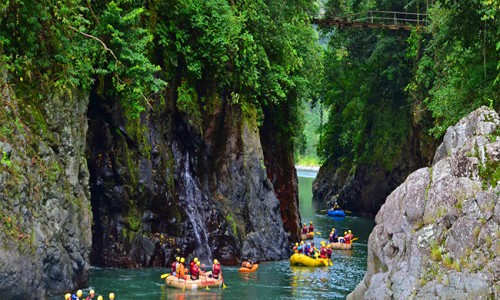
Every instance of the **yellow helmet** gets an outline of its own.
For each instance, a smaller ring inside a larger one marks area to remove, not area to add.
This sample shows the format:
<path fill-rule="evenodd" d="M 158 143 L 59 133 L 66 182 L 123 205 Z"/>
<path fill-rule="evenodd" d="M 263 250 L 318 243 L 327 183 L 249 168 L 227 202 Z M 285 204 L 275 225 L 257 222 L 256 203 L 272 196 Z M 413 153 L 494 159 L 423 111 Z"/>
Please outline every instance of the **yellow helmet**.
<path fill-rule="evenodd" d="M 99 295 L 97 299 L 98 300 L 104 300 L 102 295 Z"/>
<path fill-rule="evenodd" d="M 351 233 L 351 230 L 348 230 L 348 233 Z"/>
<path fill-rule="evenodd" d="M 308 223 L 312 224 L 314 222 L 311 221 Z"/>
<path fill-rule="evenodd" d="M 66 293 L 64 297 L 65 300 L 67 300 L 71 298 L 71 294 L 70 293 Z"/>
<path fill-rule="evenodd" d="M 184 263 L 185 262 L 185 258 L 183 256 L 180 260 L 181 263 Z"/>
<path fill-rule="evenodd" d="M 196 262 L 198 262 L 198 258 L 196 256 L 193 261 Z"/>
<path fill-rule="evenodd" d="M 214 264 L 218 264 L 219 263 L 217 259 L 214 259 Z"/>
<path fill-rule="evenodd" d="M 306 226 L 306 223 L 303 223 L 303 226 Z"/>
<path fill-rule="evenodd" d="M 114 293 L 110 293 L 109 295 L 109 299 L 114 299 L 115 297 Z"/>
<path fill-rule="evenodd" d="M 344 232 L 344 235 L 348 234 L 346 233 L 348 232 Z"/>
<path fill-rule="evenodd" d="M 330 248 L 330 244 L 329 244 L 325 247 Z"/>
<path fill-rule="evenodd" d="M 300 241 L 302 242 L 299 244 L 303 245 L 304 243 L 304 241 Z"/>
<path fill-rule="evenodd" d="M 295 246 L 298 246 L 299 245 L 298 241 L 296 244 L 295 242 Z"/>
<path fill-rule="evenodd" d="M 89 294 L 95 294 L 95 291 L 93 290 L 91 290 L 90 289 Z"/>
<path fill-rule="evenodd" d="M 180 257 L 177 256 L 176 259 L 176 261 L 180 261 Z"/>
<path fill-rule="evenodd" d="M 196 264 L 198 266 L 200 266 L 201 262 L 200 264 L 200 261 L 197 261 Z"/>
<path fill-rule="evenodd" d="M 76 294 L 78 296 L 76 297 L 80 297 L 79 298 L 83 296 L 83 294 L 82 290 L 78 290 Z"/>

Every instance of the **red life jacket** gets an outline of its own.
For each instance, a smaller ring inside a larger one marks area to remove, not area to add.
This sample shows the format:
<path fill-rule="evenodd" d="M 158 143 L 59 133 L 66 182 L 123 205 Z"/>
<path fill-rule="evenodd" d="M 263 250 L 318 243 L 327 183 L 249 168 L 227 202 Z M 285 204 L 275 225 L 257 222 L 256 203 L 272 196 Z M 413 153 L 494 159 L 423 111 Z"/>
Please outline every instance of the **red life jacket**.
<path fill-rule="evenodd" d="M 314 232 L 314 227 L 315 226 L 311 225 L 309 227 L 309 232 Z"/>
<path fill-rule="evenodd" d="M 219 273 L 220 275 L 221 269 L 219 264 L 214 264 L 212 268 L 213 269 L 212 271 L 213 275 L 218 277 Z"/>
<path fill-rule="evenodd" d="M 195 263 L 194 266 L 190 268 L 191 278 L 193 280 L 195 280 L 199 278 L 198 275 L 199 277 L 199 268 Z"/>
<path fill-rule="evenodd" d="M 174 261 L 171 266 L 172 273 L 175 273 L 176 272 L 177 264 L 179 262 L 175 261 Z"/>
<path fill-rule="evenodd" d="M 302 229 L 302 234 L 306 234 L 308 231 L 307 227 L 305 225 Z"/>

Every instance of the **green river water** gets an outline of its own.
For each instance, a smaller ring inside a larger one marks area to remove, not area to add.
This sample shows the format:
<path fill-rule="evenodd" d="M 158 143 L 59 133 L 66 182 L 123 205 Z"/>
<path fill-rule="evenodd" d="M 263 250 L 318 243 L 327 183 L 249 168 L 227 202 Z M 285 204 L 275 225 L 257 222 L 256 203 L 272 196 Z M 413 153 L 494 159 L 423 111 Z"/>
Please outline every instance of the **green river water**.
<path fill-rule="evenodd" d="M 149 299 L 153 300 L 174 299 L 190 299 L 194 298 L 209 299 L 343 299 L 353 290 L 363 277 L 366 270 L 367 244 L 368 237 L 374 225 L 373 220 L 348 215 L 344 220 L 335 220 L 324 213 L 315 212 L 325 208 L 312 201 L 312 182 L 316 172 L 299 171 L 299 190 L 300 212 L 303 222 L 312 221 L 321 236 L 327 237 L 331 228 L 335 227 L 342 232 L 348 229 L 352 230 L 355 237 L 360 238 L 355 241 L 353 250 L 334 250 L 332 256 L 333 266 L 319 268 L 291 267 L 288 260 L 261 263 L 258 270 L 252 273 L 239 274 L 238 267 L 229 267 L 223 266 L 222 271 L 227 288 L 223 290 L 218 288 L 212 288 L 208 291 L 204 290 L 196 291 L 184 291 L 171 288 L 165 288 L 164 283 L 159 276 L 167 270 L 157 268 L 129 270 L 125 269 L 91 268 L 90 285 L 99 294 L 103 294 L 105 300 L 112 290 L 116 296 L 116 300 L 127 299 Z M 319 245 L 322 238 L 317 236 L 314 239 L 315 245 Z M 64 299 L 60 296 L 52 299 Z"/>

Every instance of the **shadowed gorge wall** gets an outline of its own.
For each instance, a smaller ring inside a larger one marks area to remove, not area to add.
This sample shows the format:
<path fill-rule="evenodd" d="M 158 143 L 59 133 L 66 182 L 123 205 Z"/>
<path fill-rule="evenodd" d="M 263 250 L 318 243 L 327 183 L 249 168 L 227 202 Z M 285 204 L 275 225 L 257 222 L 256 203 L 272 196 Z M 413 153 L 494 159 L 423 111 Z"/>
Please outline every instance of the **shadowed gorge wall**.
<path fill-rule="evenodd" d="M 207 98 L 201 127 L 194 126 L 190 116 L 178 111 L 175 106 L 175 93 L 153 103 L 153 109 L 136 120 L 125 120 L 118 104 L 109 99 L 100 99 L 94 94 L 90 97 L 88 142 L 90 181 L 94 217 L 92 262 L 99 265 L 136 267 L 141 266 L 162 266 L 175 255 L 193 255 L 205 259 L 217 258 L 225 263 L 236 263 L 240 258 L 279 259 L 287 257 L 287 237 L 280 214 L 280 204 L 274 193 L 273 185 L 267 177 L 257 124 L 255 109 L 249 108 L 245 113 L 236 105 L 229 104 L 226 98 L 213 95 Z M 289 168 L 294 169 L 290 161 Z"/>

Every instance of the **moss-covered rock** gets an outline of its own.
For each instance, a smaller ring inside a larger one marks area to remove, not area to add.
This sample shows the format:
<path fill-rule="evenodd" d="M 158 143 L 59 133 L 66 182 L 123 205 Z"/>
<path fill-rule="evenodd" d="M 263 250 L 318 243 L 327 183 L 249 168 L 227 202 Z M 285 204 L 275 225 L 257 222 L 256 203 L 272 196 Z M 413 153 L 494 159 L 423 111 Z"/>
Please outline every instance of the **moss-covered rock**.
<path fill-rule="evenodd" d="M 34 99 L 29 95 L 16 95 L 10 87 L 4 76 L 0 81 L 0 186 L 0 295 L 6 299 L 23 299 L 30 298 L 34 295 L 43 298 L 50 294 L 61 293 L 77 287 L 83 287 L 88 283 L 91 236 L 90 226 L 92 217 L 89 204 L 88 173 L 85 158 L 86 113 L 87 99 L 84 95 L 66 93 L 52 94 L 48 91 L 45 97 Z"/>
<path fill-rule="evenodd" d="M 348 299 L 407 299 L 411 298 L 422 299 L 434 298 L 445 299 L 500 299 L 499 281 L 500 249 L 500 191 L 496 176 L 498 163 L 500 159 L 500 138 L 493 139 L 489 137 L 500 128 L 500 118 L 494 110 L 482 107 L 460 121 L 457 125 L 450 127 L 436 153 L 432 168 L 422 168 L 413 173 L 389 196 L 376 217 L 376 225 L 369 239 L 368 265 L 365 277 Z"/>

